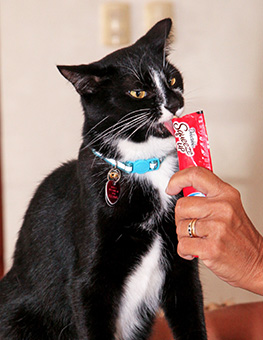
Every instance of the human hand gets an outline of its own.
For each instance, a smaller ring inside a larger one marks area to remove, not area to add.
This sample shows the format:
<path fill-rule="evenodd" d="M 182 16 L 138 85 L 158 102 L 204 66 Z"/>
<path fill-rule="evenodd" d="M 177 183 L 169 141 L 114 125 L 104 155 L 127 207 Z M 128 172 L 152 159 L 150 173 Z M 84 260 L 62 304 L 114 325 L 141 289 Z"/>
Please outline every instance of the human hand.
<path fill-rule="evenodd" d="M 231 186 L 220 179 L 210 171 L 204 168 L 198 167 L 192 167 L 178 172 L 173 175 L 166 190 L 167 194 L 172 195 L 176 195 L 185 187 L 191 186 L 206 195 L 206 197 L 185 197 L 178 200 L 175 209 L 175 222 L 177 227 L 178 243 L 178 254 L 184 258 L 190 260 L 195 257 L 199 257 L 207 267 L 213 271 L 218 277 L 232 285 L 252 291 L 263 296 L 263 239 L 251 222 L 246 214 L 242 204 L 239 192 Z M 196 237 L 190 237 L 188 233 L 188 225 L 193 218 L 197 218 L 196 227 Z"/>

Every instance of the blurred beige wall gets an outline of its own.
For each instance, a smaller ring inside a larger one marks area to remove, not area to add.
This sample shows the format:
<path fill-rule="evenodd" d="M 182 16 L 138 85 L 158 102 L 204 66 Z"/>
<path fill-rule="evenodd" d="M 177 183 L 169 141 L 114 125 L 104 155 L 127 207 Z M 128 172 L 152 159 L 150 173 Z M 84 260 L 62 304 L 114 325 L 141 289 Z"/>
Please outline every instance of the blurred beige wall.
<path fill-rule="evenodd" d="M 99 6 L 106 1 L 98 0 L 94 1 L 54 0 L 37 1 L 33 0 L 1 0 L 1 68 L 4 192 L 5 262 L 7 269 L 11 265 L 13 249 L 26 207 L 37 185 L 42 178 L 61 163 L 77 156 L 81 138 L 82 113 L 78 96 L 70 85 L 61 76 L 56 69 L 56 64 L 71 64 L 88 63 L 100 58 L 113 50 L 101 45 L 99 37 L 100 33 Z M 263 192 L 263 154 L 262 150 L 263 104 L 262 98 L 263 86 L 263 0 L 225 0 L 221 1 L 209 0 L 194 0 L 180 1 L 173 1 L 174 6 L 175 40 L 170 60 L 183 72 L 185 80 L 186 108 L 185 113 L 201 109 L 205 111 L 212 152 L 214 171 L 241 191 L 244 205 L 250 217 L 259 230 L 263 233 L 263 214 L 262 210 Z M 229 286 L 218 279 L 206 269 L 202 268 L 202 279 L 206 301 L 222 302 L 229 299 L 235 302 L 259 300 L 260 297 Z M 131 5 L 132 40 L 139 38 L 145 31 L 144 6 L 150 2 L 145 0 L 135 1 L 126 1 Z"/>

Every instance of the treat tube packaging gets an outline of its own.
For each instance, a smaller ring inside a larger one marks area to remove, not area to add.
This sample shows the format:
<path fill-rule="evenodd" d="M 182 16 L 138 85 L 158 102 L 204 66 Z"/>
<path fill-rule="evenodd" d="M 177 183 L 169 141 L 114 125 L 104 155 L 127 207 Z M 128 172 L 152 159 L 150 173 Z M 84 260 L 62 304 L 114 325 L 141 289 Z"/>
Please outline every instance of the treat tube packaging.
<path fill-rule="evenodd" d="M 179 118 L 176 117 L 172 119 L 174 134 L 176 141 L 176 146 L 178 155 L 179 163 L 179 169 L 181 170 L 193 166 L 199 166 L 204 167 L 212 171 L 212 166 L 210 150 L 206 126 L 203 111 L 199 111 L 184 116 Z M 199 192 L 192 187 L 188 187 L 183 189 L 184 196 L 205 196 L 204 194 Z"/>

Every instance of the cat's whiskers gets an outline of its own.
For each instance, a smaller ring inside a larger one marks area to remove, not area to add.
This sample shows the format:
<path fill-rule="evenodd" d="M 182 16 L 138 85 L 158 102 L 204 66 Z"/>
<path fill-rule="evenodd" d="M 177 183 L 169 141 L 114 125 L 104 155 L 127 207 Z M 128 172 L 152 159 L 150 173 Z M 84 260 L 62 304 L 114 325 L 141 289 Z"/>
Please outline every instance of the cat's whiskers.
<path fill-rule="evenodd" d="M 148 113 L 146 113 L 139 115 L 132 120 L 127 124 L 126 125 L 127 121 L 125 124 L 117 133 L 115 136 L 116 137 L 117 137 L 123 132 L 126 130 L 131 128 L 132 127 L 136 126 L 141 121 L 145 120 L 150 113 L 149 111 Z"/>
<path fill-rule="evenodd" d="M 91 130 L 92 131 L 101 124 L 107 119 L 109 118 L 109 116 L 105 116 L 105 117 L 91 128 L 83 137 L 84 139 L 89 133 L 90 135 Z"/>
<path fill-rule="evenodd" d="M 110 117 L 108 115 L 106 116 L 94 126 L 90 129 L 88 133 L 89 133 L 95 129 L 107 119 Z"/>
<path fill-rule="evenodd" d="M 184 92 L 185 103 L 186 101 L 187 103 L 192 100 L 196 100 L 198 97 L 198 100 L 200 96 L 198 92 L 200 91 L 200 88 L 197 88 L 193 89 L 187 90 L 187 92 Z"/>
<path fill-rule="evenodd" d="M 111 127 L 107 133 L 101 133 L 102 142 L 104 139 L 104 141 L 109 140 L 110 142 L 113 137 L 115 137 L 115 138 L 122 132 L 126 129 L 126 127 L 130 126 L 130 122 L 133 123 L 141 119 L 145 116 L 145 113 L 141 113 L 143 114 L 139 114 L 134 117 L 130 117 L 130 118 L 122 122 L 120 123 L 122 124 L 115 124 Z M 114 132 L 117 131 L 117 132 L 115 135 Z M 118 125 L 120 126 L 117 126 Z"/>
<path fill-rule="evenodd" d="M 125 140 L 129 140 L 138 130 L 144 126 L 150 121 L 151 121 L 152 118 L 151 117 L 147 117 L 149 118 L 147 119 L 140 124 L 126 139 L 125 137 Z"/>
<path fill-rule="evenodd" d="M 145 136 L 146 134 L 146 139 L 151 133 L 151 131 L 156 123 L 155 119 L 154 121 L 153 119 L 147 130 Z"/>
<path fill-rule="evenodd" d="M 89 135 L 91 131 L 92 131 L 104 121 L 104 120 L 109 118 L 109 116 L 107 116 L 105 117 L 93 127 L 88 131 L 86 133 L 83 137 L 85 138 L 85 137 Z M 139 110 L 134 110 L 136 111 L 132 111 L 130 112 L 119 120 L 117 123 L 121 121 L 121 120 L 134 113 Z M 111 129 L 111 127 L 110 127 L 105 130 L 104 131 L 104 132 L 108 132 L 106 131 Z"/>
<path fill-rule="evenodd" d="M 101 134 L 98 134 L 98 137 L 99 139 L 114 127 L 126 121 L 127 120 L 132 119 L 135 117 L 129 117 L 129 116 L 138 112 L 144 111 L 143 112 L 144 115 L 145 109 L 137 109 L 139 110 L 135 110 L 128 113 L 113 125 L 104 130 Z M 84 137 L 88 136 L 88 134 L 94 129 L 92 128 L 86 133 Z M 98 122 L 97 127 L 99 124 Z M 106 117 L 109 118 L 109 116 Z M 148 110 L 147 108 L 146 110 Z"/>
<path fill-rule="evenodd" d="M 116 138 L 117 137 L 127 129 L 131 129 L 130 128 L 135 126 L 148 115 L 150 114 L 150 109 L 140 109 L 128 113 L 117 122 L 102 132 L 100 133 L 83 148 L 82 151 L 89 147 L 90 147 L 96 143 L 96 142 L 101 141 L 105 144 L 110 141 L 112 142 L 112 137 Z M 131 115 L 135 113 L 137 112 L 139 112 L 138 113 L 132 116 Z"/>
<path fill-rule="evenodd" d="M 71 326 L 72 326 L 73 323 L 71 322 L 65 326 L 61 331 L 59 335 L 58 340 L 60 340 L 63 335 L 63 332 L 68 328 Z"/>
<path fill-rule="evenodd" d="M 151 113 L 149 112 L 143 115 L 144 116 L 139 117 L 136 119 L 130 122 L 126 125 L 117 133 L 117 137 L 119 137 L 122 133 L 127 131 L 134 127 L 137 127 L 140 123 L 139 127 L 143 126 L 148 119 L 148 117 Z M 137 132 L 138 128 L 136 130 Z"/>
<path fill-rule="evenodd" d="M 142 116 L 142 117 L 146 115 L 144 114 L 147 114 L 150 109 L 142 109 L 134 111 L 132 113 L 138 112 L 141 111 L 141 112 L 131 117 L 128 117 L 127 119 L 128 114 L 121 119 L 110 128 L 112 128 L 120 124 L 127 123 L 127 121 L 133 120 L 135 118 Z M 126 118 L 125 120 L 124 118 Z"/>
<path fill-rule="evenodd" d="M 118 130 L 114 135 L 109 132 L 105 138 L 104 134 L 103 139 L 100 143 L 100 147 L 99 152 L 105 146 L 112 145 L 113 141 L 114 138 L 114 142 L 115 141 L 128 130 L 132 129 L 132 128 L 136 127 L 138 128 L 129 135 L 131 136 L 140 128 L 146 124 L 151 120 L 151 117 L 147 117 L 152 113 L 150 112 L 142 114 L 136 116 L 132 121 L 131 119 L 127 125 L 127 123 Z M 131 137 L 126 138 L 127 139 Z M 117 154 L 117 149 L 116 152 Z"/>

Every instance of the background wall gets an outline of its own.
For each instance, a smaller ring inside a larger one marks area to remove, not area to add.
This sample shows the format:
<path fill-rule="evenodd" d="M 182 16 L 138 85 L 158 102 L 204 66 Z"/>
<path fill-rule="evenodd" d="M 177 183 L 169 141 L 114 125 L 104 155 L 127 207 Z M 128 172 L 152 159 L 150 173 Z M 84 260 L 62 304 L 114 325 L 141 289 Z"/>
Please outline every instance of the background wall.
<path fill-rule="evenodd" d="M 78 96 L 70 85 L 56 70 L 56 64 L 71 64 L 88 63 L 104 56 L 113 50 L 101 45 L 99 38 L 99 6 L 106 1 L 98 0 L 54 0 L 37 1 L 33 0 L 1 0 L 1 67 L 4 193 L 5 260 L 6 268 L 10 267 L 13 250 L 24 212 L 35 188 L 42 178 L 61 163 L 77 156 L 81 138 L 82 114 Z M 225 0 L 221 1 L 201 0 L 173 1 L 174 7 L 175 39 L 171 59 L 183 73 L 185 79 L 186 107 L 185 113 L 201 109 L 205 110 L 212 152 L 214 171 L 241 191 L 245 208 L 254 223 L 262 233 L 263 165 L 262 141 L 263 113 L 262 91 L 263 87 L 263 0 Z M 222 302 L 230 299 L 236 302 L 261 299 L 260 297 L 230 286 L 222 282 L 206 269 L 202 268 L 202 277 L 206 301 Z M 127 2 L 131 4 L 132 36 L 133 41 L 145 33 L 143 8 L 149 1 L 144 0 Z"/>

